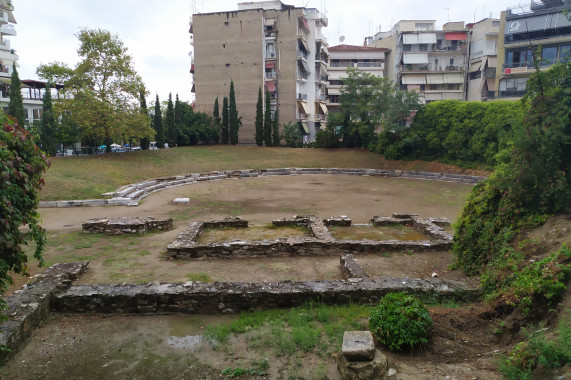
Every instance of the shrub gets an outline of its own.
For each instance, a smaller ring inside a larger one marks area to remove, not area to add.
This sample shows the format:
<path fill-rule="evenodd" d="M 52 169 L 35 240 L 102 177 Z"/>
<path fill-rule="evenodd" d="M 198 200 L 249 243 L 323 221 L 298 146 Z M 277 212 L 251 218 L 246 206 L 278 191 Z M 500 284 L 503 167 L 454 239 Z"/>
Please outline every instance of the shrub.
<path fill-rule="evenodd" d="M 371 312 L 369 320 L 369 327 L 374 336 L 384 345 L 393 350 L 400 350 L 406 347 L 412 347 L 420 343 L 428 343 L 427 339 L 429 332 L 433 325 L 432 321 L 427 310 L 417 297 L 403 293 L 392 293 L 385 296 L 375 308 Z"/>

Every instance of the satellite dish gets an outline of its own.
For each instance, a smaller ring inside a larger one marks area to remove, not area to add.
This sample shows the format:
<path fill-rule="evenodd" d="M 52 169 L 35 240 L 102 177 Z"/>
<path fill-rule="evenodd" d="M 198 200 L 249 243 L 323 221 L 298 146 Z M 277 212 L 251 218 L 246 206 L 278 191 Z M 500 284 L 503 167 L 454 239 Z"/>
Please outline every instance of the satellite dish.
<path fill-rule="evenodd" d="M 341 42 L 339 43 L 343 43 L 345 39 L 345 36 L 340 36 L 339 41 Z"/>

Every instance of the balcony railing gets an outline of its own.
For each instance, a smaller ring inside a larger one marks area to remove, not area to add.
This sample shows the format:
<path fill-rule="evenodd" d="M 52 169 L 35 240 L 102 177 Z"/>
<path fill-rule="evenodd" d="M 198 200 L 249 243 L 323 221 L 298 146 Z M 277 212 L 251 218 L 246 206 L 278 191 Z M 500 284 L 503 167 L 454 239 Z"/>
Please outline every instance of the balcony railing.
<path fill-rule="evenodd" d="M 271 79 L 275 80 L 277 77 L 277 76 L 276 72 L 266 72 L 265 74 L 265 78 L 267 79 Z"/>
<path fill-rule="evenodd" d="M 302 93 L 298 93 L 298 98 L 296 99 L 301 100 L 307 100 L 308 98 L 307 94 Z"/>
<path fill-rule="evenodd" d="M 297 119 L 299 120 L 303 120 L 307 118 L 307 115 L 303 113 L 298 113 L 297 115 Z"/>
<path fill-rule="evenodd" d="M 383 66 L 383 62 L 374 61 L 372 62 L 335 62 L 331 61 L 330 63 L 330 67 L 357 67 L 362 68 L 373 67 L 377 67 L 382 68 Z"/>
<path fill-rule="evenodd" d="M 486 68 L 484 71 L 484 77 L 489 78 L 496 78 L 496 68 Z"/>
<path fill-rule="evenodd" d="M 302 58 L 306 60 L 308 59 L 308 54 L 300 50 L 297 50 L 297 56 L 298 58 Z"/>
<path fill-rule="evenodd" d="M 274 52 L 266 52 L 266 59 L 275 59 L 276 57 L 276 53 Z"/>
<path fill-rule="evenodd" d="M 297 74 L 297 80 L 307 80 L 309 76 L 309 74 L 304 72 L 298 71 Z"/>

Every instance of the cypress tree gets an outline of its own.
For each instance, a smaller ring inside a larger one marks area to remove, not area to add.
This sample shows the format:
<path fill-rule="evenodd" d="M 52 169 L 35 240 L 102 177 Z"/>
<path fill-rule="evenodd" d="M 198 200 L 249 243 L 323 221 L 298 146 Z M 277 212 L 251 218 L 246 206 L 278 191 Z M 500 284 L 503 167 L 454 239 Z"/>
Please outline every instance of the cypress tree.
<path fill-rule="evenodd" d="M 280 140 L 281 140 L 279 132 L 279 116 L 278 109 L 276 106 L 276 110 L 274 114 L 274 119 L 272 124 L 273 128 L 272 137 L 273 141 L 272 145 L 275 146 L 279 146 L 280 144 Z"/>
<path fill-rule="evenodd" d="M 157 147 L 163 147 L 165 140 L 164 130 L 163 127 L 162 116 L 158 94 L 157 93 L 155 104 L 155 112 L 152 125 L 156 132 L 156 139 Z"/>
<path fill-rule="evenodd" d="M 230 143 L 235 146 L 238 142 L 238 130 L 239 126 L 238 113 L 236 105 L 235 92 L 233 80 L 231 80 L 229 98 L 229 131 Z"/>
<path fill-rule="evenodd" d="M 145 90 L 141 89 L 139 94 L 140 110 L 141 114 L 144 115 L 148 116 L 148 110 L 145 95 Z M 140 143 L 141 149 L 145 150 L 149 150 L 148 149 L 150 145 L 150 139 L 147 137 L 141 139 Z"/>
<path fill-rule="evenodd" d="M 262 91 L 261 86 L 259 89 L 258 98 L 256 106 L 255 130 L 255 141 L 258 146 L 262 146 L 264 141 L 263 118 L 263 108 Z"/>
<path fill-rule="evenodd" d="M 57 140 L 57 125 L 54 114 L 51 93 L 51 83 L 47 82 L 46 89 L 43 98 L 43 108 L 40 131 L 40 136 L 43 150 L 50 155 L 55 156 L 57 150 L 56 146 Z"/>
<path fill-rule="evenodd" d="M 167 142 L 170 147 L 176 146 L 176 124 L 174 118 L 174 106 L 172 100 L 172 95 L 169 91 L 169 101 L 167 104 L 167 112 L 165 116 L 165 120 L 167 136 Z"/>
<path fill-rule="evenodd" d="M 265 103 L 264 124 L 263 128 L 264 132 L 264 140 L 266 146 L 272 146 L 272 130 L 271 109 L 271 105 L 269 93 L 266 88 L 265 97 Z"/>
<path fill-rule="evenodd" d="M 219 103 L 218 96 L 215 101 L 213 111 L 214 127 L 216 131 L 218 134 L 218 139 L 219 137 L 220 138 L 222 131 L 221 124 L 221 120 L 219 107 Z M 219 143 L 219 138 L 218 141 L 215 141 L 215 143 Z"/>
<path fill-rule="evenodd" d="M 185 108 L 179 98 L 178 94 L 176 94 L 176 98 L 174 106 L 174 113 L 175 125 L 176 135 L 175 139 L 177 146 L 181 145 L 179 141 L 181 131 L 184 130 L 186 117 L 185 116 L 185 112 L 186 106 Z"/>
<path fill-rule="evenodd" d="M 21 92 L 21 82 L 19 78 L 15 63 L 13 63 L 13 71 L 11 77 L 11 82 L 9 92 L 9 98 L 8 115 L 15 117 L 20 125 L 23 126 L 25 125 L 26 113 L 23 106 L 23 100 Z"/>
<path fill-rule="evenodd" d="M 228 144 L 229 140 L 229 116 L 228 101 L 228 97 L 224 97 L 223 99 L 222 120 L 222 125 L 221 136 L 222 144 Z"/>

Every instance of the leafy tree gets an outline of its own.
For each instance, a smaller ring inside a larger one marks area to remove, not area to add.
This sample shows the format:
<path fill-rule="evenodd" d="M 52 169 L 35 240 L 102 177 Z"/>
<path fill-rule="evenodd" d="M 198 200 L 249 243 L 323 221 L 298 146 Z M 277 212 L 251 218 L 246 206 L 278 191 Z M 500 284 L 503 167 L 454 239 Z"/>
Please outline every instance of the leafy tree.
<path fill-rule="evenodd" d="M 7 113 L 15 118 L 20 125 L 24 125 L 26 118 L 26 111 L 24 110 L 22 94 L 21 93 L 21 82 L 19 78 L 15 63 L 13 63 L 13 69 L 11 77 L 11 82 L 9 91 L 9 95 L 10 99 Z"/>
<path fill-rule="evenodd" d="M 140 89 L 139 96 L 140 110 L 141 114 L 147 116 L 148 119 L 148 110 L 146 100 L 146 92 L 144 89 Z M 141 149 L 146 150 L 148 150 L 150 145 L 150 137 L 143 137 L 140 142 Z"/>
<path fill-rule="evenodd" d="M 223 100 L 222 119 L 222 123 L 221 136 L 222 144 L 228 144 L 229 140 L 229 116 L 228 101 L 228 97 L 224 97 Z"/>
<path fill-rule="evenodd" d="M 169 98 L 167 107 L 167 111 L 165 117 L 166 134 L 167 134 L 166 142 L 172 147 L 176 145 L 176 136 L 177 136 L 175 119 L 174 108 L 172 100 L 172 96 L 169 92 Z"/>
<path fill-rule="evenodd" d="M 273 141 L 272 145 L 275 146 L 279 146 L 280 144 L 279 122 L 279 117 L 278 108 L 276 108 L 274 115 L 274 119 L 272 124 L 273 130 L 272 135 Z"/>
<path fill-rule="evenodd" d="M 300 125 L 296 123 L 288 122 L 283 125 L 284 131 L 284 135 L 283 137 L 286 143 L 286 147 L 298 148 L 302 146 L 303 138 L 302 131 L 301 133 Z"/>
<path fill-rule="evenodd" d="M 154 112 L 152 126 L 156 133 L 156 142 L 158 147 L 163 147 L 165 140 L 165 135 L 163 125 L 162 113 L 158 93 L 156 96 Z"/>
<path fill-rule="evenodd" d="M 8 285 L 13 283 L 9 274 L 10 270 L 18 274 L 28 275 L 27 256 L 22 248 L 31 243 L 36 244 L 34 258 L 42 265 L 42 253 L 45 242 L 45 231 L 40 225 L 39 215 L 37 211 L 38 203 L 38 192 L 44 184 L 42 174 L 50 164 L 35 144 L 30 134 L 23 128 L 11 121 L 2 113 L 0 119 L 0 170 L 0 293 L 4 293 Z M 0 300 L 0 304 L 4 304 L 4 300 Z"/>
<path fill-rule="evenodd" d="M 414 91 L 403 91 L 386 78 L 380 77 L 352 68 L 347 68 L 347 77 L 343 78 L 344 85 L 339 101 L 342 111 L 348 119 L 347 125 L 343 130 L 343 139 L 346 146 L 360 146 L 367 147 L 373 139 L 375 127 L 379 126 L 384 129 L 401 129 L 406 125 L 406 121 L 413 110 L 419 109 L 419 94 Z"/>
<path fill-rule="evenodd" d="M 236 145 L 238 142 L 238 130 L 240 125 L 239 121 L 238 112 L 236 106 L 235 92 L 233 80 L 231 80 L 229 96 L 229 107 L 228 111 L 229 123 L 229 136 L 231 145 Z"/>
<path fill-rule="evenodd" d="M 43 109 L 40 130 L 40 134 L 43 150 L 51 156 L 55 156 L 57 152 L 57 148 L 56 145 L 58 141 L 58 129 L 53 110 L 51 92 L 51 85 L 48 81 L 43 98 Z"/>
<path fill-rule="evenodd" d="M 262 90 L 260 86 L 259 90 L 258 97 L 256 105 L 255 131 L 255 140 L 257 145 L 262 147 L 264 140 L 263 113 L 263 109 Z"/>
<path fill-rule="evenodd" d="M 271 105 L 269 93 L 266 88 L 265 95 L 265 102 L 264 121 L 263 125 L 265 146 L 272 146 L 272 130 L 271 109 Z"/>
<path fill-rule="evenodd" d="M 62 106 L 60 117 L 64 112 L 70 112 L 74 121 L 80 126 L 82 133 L 82 139 L 97 143 L 103 142 L 109 151 L 112 141 L 123 136 L 125 118 L 138 112 L 140 91 L 143 87 L 142 81 L 133 68 L 132 59 L 123 43 L 118 37 L 105 30 L 97 29 L 81 29 L 77 35 L 80 43 L 78 50 L 80 61 L 73 70 L 68 67 L 57 62 L 39 67 L 37 72 L 40 77 L 64 80 L 66 96 L 61 100 Z M 135 134 L 140 138 L 153 136 L 148 119 L 137 117 L 137 124 L 131 123 L 130 130 L 138 130 Z"/>

